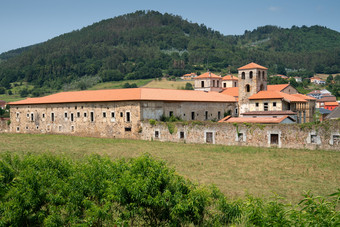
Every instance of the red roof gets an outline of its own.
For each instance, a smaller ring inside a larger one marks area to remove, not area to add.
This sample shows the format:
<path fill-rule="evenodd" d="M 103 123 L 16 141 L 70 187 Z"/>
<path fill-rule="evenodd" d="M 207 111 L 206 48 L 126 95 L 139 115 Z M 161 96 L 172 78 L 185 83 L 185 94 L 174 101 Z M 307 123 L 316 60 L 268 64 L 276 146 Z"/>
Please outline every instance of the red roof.
<path fill-rule="evenodd" d="M 324 102 L 325 106 L 337 106 L 340 104 L 337 102 L 325 102 L 325 104 Z"/>
<path fill-rule="evenodd" d="M 222 91 L 221 94 L 229 95 L 234 97 L 238 97 L 239 91 L 238 87 L 229 87 L 231 88 L 227 88 Z"/>
<path fill-rule="evenodd" d="M 275 91 L 261 91 L 249 97 L 250 100 L 254 100 L 271 99 L 283 99 L 289 102 L 306 102 L 306 100 L 300 97 L 296 96 L 295 96 L 281 92 Z"/>
<path fill-rule="evenodd" d="M 250 117 L 232 117 L 228 116 L 224 118 L 219 121 L 221 123 L 225 122 L 228 123 L 251 123 L 270 124 L 276 124 L 280 123 L 287 118 L 288 118 L 293 121 L 295 121 L 294 119 L 286 115 L 287 116 L 277 117 L 278 118 L 270 117 L 258 117 L 254 118 Z"/>
<path fill-rule="evenodd" d="M 12 105 L 36 104 L 65 103 L 92 102 L 128 101 L 136 100 L 140 101 L 144 100 L 165 101 L 172 101 L 195 102 L 236 102 L 235 98 L 231 96 L 214 92 L 195 91 L 185 90 L 157 89 L 158 88 L 132 88 L 128 89 L 122 89 L 100 90 L 77 91 L 69 92 L 63 92 L 43 97 L 35 98 L 27 98 L 27 99 L 15 102 L 8 103 Z"/>
<path fill-rule="evenodd" d="M 301 94 L 291 94 L 294 96 L 299 97 L 306 100 L 317 100 L 317 99 L 310 96 L 305 95 Z"/>
<path fill-rule="evenodd" d="M 288 110 L 284 111 L 251 111 L 243 113 L 242 115 L 296 115 L 296 113 L 292 111 Z"/>
<path fill-rule="evenodd" d="M 201 75 L 194 78 L 195 79 L 209 78 L 213 78 L 220 79 L 223 77 L 217 75 L 210 72 L 205 72 L 207 73 L 201 74 Z"/>
<path fill-rule="evenodd" d="M 223 77 L 222 80 L 237 80 L 239 79 L 235 76 L 231 75 L 227 75 Z"/>
<path fill-rule="evenodd" d="M 266 70 L 269 68 L 264 67 L 253 62 L 251 63 L 250 63 L 246 65 L 239 68 L 237 69 L 239 70 L 254 69 L 262 69 Z"/>
<path fill-rule="evenodd" d="M 288 84 L 279 84 L 275 85 L 267 85 L 267 90 L 270 91 L 281 91 L 290 85 Z"/>

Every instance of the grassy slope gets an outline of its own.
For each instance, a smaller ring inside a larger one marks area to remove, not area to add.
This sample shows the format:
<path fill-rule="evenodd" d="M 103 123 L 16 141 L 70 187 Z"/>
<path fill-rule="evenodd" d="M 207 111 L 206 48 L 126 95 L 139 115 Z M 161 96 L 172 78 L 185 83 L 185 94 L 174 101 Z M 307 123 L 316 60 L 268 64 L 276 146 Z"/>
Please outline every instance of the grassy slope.
<path fill-rule="evenodd" d="M 340 177 L 340 152 L 258 148 L 252 147 L 235 147 L 215 145 L 204 145 L 148 141 L 90 138 L 85 138 L 69 136 L 49 135 L 5 134 L 0 134 L 0 153 L 6 151 L 18 153 L 43 153 L 48 152 L 76 159 L 92 154 L 98 154 L 108 156 L 113 159 L 120 158 L 129 158 L 138 156 L 144 153 L 149 153 L 153 156 L 167 161 L 168 165 L 175 168 L 178 173 L 187 177 L 195 182 L 207 184 L 214 184 L 222 190 L 229 197 L 241 197 L 248 193 L 269 198 L 275 193 L 286 198 L 290 202 L 300 201 L 302 192 L 309 190 L 318 195 L 329 195 L 339 187 Z"/>
<path fill-rule="evenodd" d="M 190 82 L 193 86 L 194 85 L 194 81 L 181 81 L 183 80 L 177 81 L 169 81 L 165 79 L 161 79 L 163 80 L 153 80 L 149 83 L 144 86 L 144 87 L 153 88 L 173 89 L 181 89 L 185 87 L 186 83 Z"/>

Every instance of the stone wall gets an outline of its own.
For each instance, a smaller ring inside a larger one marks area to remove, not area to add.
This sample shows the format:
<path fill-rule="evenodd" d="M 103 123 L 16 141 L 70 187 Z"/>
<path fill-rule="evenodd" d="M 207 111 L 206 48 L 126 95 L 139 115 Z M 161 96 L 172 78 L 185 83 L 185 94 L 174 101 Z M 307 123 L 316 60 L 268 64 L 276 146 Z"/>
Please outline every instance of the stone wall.
<path fill-rule="evenodd" d="M 9 120 L 11 119 L 7 118 L 0 118 L 0 133 L 7 132 L 9 132 L 9 128 L 10 128 L 9 124 Z"/>
<path fill-rule="evenodd" d="M 293 124 L 265 125 L 253 124 L 205 123 L 198 122 L 176 123 L 170 123 L 158 122 L 152 126 L 149 122 L 145 121 L 141 123 L 142 130 L 141 139 L 146 140 L 153 140 L 177 142 L 196 143 L 209 143 L 227 145 L 247 146 L 268 147 L 293 148 L 298 149 L 311 149 L 340 150 L 340 121 L 325 122 L 319 125 L 305 124 Z"/>

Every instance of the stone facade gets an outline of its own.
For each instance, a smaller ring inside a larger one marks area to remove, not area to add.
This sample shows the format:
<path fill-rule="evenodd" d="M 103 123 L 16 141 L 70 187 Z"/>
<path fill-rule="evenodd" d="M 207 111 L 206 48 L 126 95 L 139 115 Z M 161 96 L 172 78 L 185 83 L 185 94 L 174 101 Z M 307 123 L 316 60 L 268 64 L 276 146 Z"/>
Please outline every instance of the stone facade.
<path fill-rule="evenodd" d="M 239 96 L 238 94 L 239 102 L 239 113 L 242 114 L 242 113 L 251 111 L 250 108 L 249 103 L 250 105 L 249 97 L 259 92 L 260 91 L 267 90 L 267 70 L 262 69 L 258 69 L 254 68 L 256 69 L 250 69 L 240 70 L 239 69 L 238 74 Z"/>
<path fill-rule="evenodd" d="M 8 132 L 10 127 L 9 128 L 10 119 L 8 118 L 0 118 L 0 133 Z"/>
<path fill-rule="evenodd" d="M 229 112 L 233 113 L 237 103 L 199 102 L 173 102 L 151 101 L 121 101 L 119 102 L 74 103 L 52 104 L 28 105 L 12 105 L 11 110 L 11 118 L 10 131 L 21 133 L 42 133 L 69 134 L 83 136 L 108 137 L 111 138 L 128 138 L 139 139 L 140 123 L 143 120 L 154 119 L 159 120 L 162 115 L 167 116 L 177 116 L 184 120 L 218 120 L 224 117 L 224 113 Z"/>
<path fill-rule="evenodd" d="M 273 147 L 299 149 L 310 149 L 340 150 L 340 121 L 333 121 L 320 125 L 316 125 L 312 127 L 308 126 L 294 124 L 266 125 L 252 124 L 206 123 L 200 124 L 196 122 L 176 123 L 172 134 L 169 131 L 168 123 L 158 122 L 153 126 L 148 122 L 142 122 L 141 126 L 143 130 L 141 134 L 141 139 L 146 140 L 153 140 L 177 142 L 196 143 L 202 144 L 206 143 L 226 145 L 242 146 Z"/>

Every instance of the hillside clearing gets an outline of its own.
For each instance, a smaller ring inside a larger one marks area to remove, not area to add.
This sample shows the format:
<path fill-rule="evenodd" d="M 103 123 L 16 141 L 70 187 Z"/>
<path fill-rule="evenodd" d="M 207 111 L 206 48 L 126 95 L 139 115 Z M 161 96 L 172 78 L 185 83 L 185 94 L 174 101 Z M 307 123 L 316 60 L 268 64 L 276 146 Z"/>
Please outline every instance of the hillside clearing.
<path fill-rule="evenodd" d="M 149 83 L 144 86 L 145 87 L 150 88 L 154 88 L 171 89 L 182 89 L 185 87 L 186 83 L 190 83 L 193 85 L 194 85 L 194 81 L 170 81 L 166 79 L 161 79 L 163 80 L 153 80 Z"/>
<path fill-rule="evenodd" d="M 110 157 L 112 159 L 137 157 L 145 153 L 149 153 L 155 158 L 164 160 L 180 174 L 195 182 L 206 184 L 215 184 L 226 196 L 235 198 L 244 196 L 248 193 L 268 199 L 275 194 L 286 198 L 288 202 L 296 202 L 302 199 L 301 193 L 310 190 L 317 195 L 328 195 L 334 192 L 339 188 L 340 176 L 340 153 L 332 151 L 316 151 L 281 149 L 273 149 L 250 147 L 239 147 L 215 145 L 205 145 L 133 140 L 90 138 L 58 135 L 1 134 L 0 134 L 0 153 L 6 152 L 39 154 L 47 152 L 76 159 L 80 159 L 92 154 L 97 154 Z"/>

